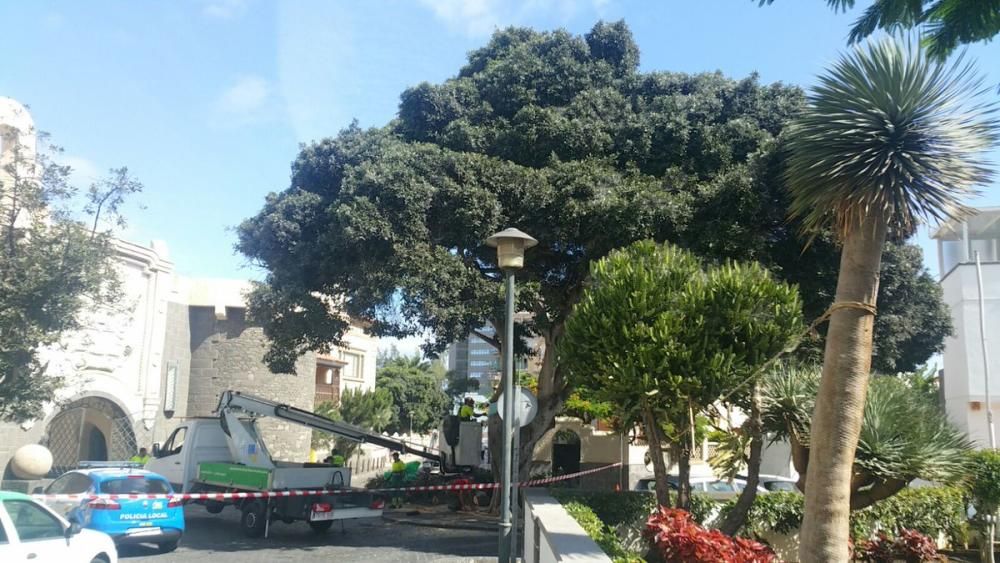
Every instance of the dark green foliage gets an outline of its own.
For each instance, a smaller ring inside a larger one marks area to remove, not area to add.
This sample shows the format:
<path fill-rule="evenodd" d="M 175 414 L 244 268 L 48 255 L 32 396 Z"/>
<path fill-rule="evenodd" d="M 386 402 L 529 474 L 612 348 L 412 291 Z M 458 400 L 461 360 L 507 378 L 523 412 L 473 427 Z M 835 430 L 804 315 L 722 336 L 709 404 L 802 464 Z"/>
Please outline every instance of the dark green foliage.
<path fill-rule="evenodd" d="M 804 504 L 804 496 L 798 493 L 777 491 L 772 493 L 756 495 L 741 533 L 756 538 L 765 532 L 770 531 L 782 534 L 793 532 L 801 526 Z M 736 505 L 736 498 L 725 504 L 721 510 L 723 515 L 720 520 Z"/>
<path fill-rule="evenodd" d="M 519 309 L 535 313 L 534 321 L 517 326 L 520 336 L 532 331 L 546 339 L 546 354 L 555 354 L 564 322 L 581 293 L 590 262 L 636 240 L 672 241 L 714 262 L 731 258 L 761 262 L 780 279 L 801 285 L 807 320 L 817 317 L 831 304 L 837 269 L 837 251 L 832 242 L 818 239 L 808 249 L 786 218 L 788 198 L 782 178 L 782 129 L 803 107 L 802 91 L 782 84 L 761 85 L 755 75 L 737 81 L 716 73 L 694 75 L 638 71 L 638 49 L 626 25 L 600 22 L 585 36 L 511 28 L 497 32 L 487 45 L 470 53 L 459 74 L 439 84 L 421 84 L 402 93 L 398 117 L 385 127 L 363 130 L 355 126 L 303 148 L 293 164 L 291 184 L 282 192 L 269 195 L 260 213 L 240 224 L 238 249 L 269 274 L 250 298 L 250 308 L 272 343 L 266 359 L 275 371 L 289 371 L 298 354 L 337 343 L 348 326 L 340 313 L 345 312 L 379 336 L 403 336 L 430 332 L 424 351 L 434 354 L 484 323 L 501 321 L 502 299 L 494 251 L 483 244 L 485 237 L 514 225 L 538 239 L 519 274 Z M 526 445 L 545 432 L 570 391 L 559 363 L 551 356 L 539 383 L 540 416 L 523 432 Z M 915 336 L 891 348 L 909 349 L 929 357 L 933 348 Z M 884 334 L 911 334 L 888 326 Z M 890 362 L 888 347 L 878 358 Z M 319 295 L 344 296 L 334 302 Z M 926 323 L 906 321 L 918 329 Z"/>
<path fill-rule="evenodd" d="M 607 555 L 613 558 L 622 557 L 628 555 L 622 547 L 619 539 L 615 532 L 608 524 L 600 519 L 590 507 L 576 501 L 569 501 L 564 503 L 564 509 L 572 516 Z"/>
<path fill-rule="evenodd" d="M 411 429 L 416 433 L 425 433 L 437 428 L 452 404 L 451 400 L 443 390 L 444 382 L 443 374 L 432 372 L 430 364 L 417 356 L 409 358 L 401 357 L 390 360 L 376 372 L 376 386 L 390 394 L 392 398 L 392 417 L 384 429 L 391 433 L 409 433 Z"/>
<path fill-rule="evenodd" d="M 644 492 L 613 492 L 568 490 L 563 489 L 550 491 L 552 495 L 565 505 L 570 502 L 575 502 L 589 507 L 601 521 L 612 527 L 633 522 L 638 518 L 646 519 L 655 507 L 655 496 Z"/>
<path fill-rule="evenodd" d="M 972 457 L 972 473 L 968 488 L 968 495 L 977 514 L 977 524 L 983 524 L 981 516 L 987 514 L 996 514 L 1000 508 L 1000 451 L 994 450 L 982 450 L 975 453 Z"/>
<path fill-rule="evenodd" d="M 900 28 L 921 28 L 923 41 L 931 55 L 943 60 L 958 47 L 965 44 L 990 40 L 1000 32 L 1000 0 L 874 0 L 853 25 L 849 35 L 849 42 L 858 42 L 879 30 L 894 31 Z M 855 0 L 826 0 L 830 7 L 838 11 L 850 9 L 855 5 Z M 762 5 L 773 3 L 774 0 L 756 0 Z"/>
<path fill-rule="evenodd" d="M 953 545 L 961 545 L 968 536 L 965 513 L 964 492 L 961 487 L 925 487 L 921 488 L 907 488 L 890 498 L 882 500 L 867 508 L 851 513 L 851 536 L 856 541 L 873 537 L 879 529 L 894 534 L 904 529 L 914 530 L 935 538 L 941 533 L 945 534 Z M 766 532 L 784 534 L 795 533 L 801 525 L 804 505 L 804 495 L 792 492 L 773 492 L 757 496 L 740 533 L 749 537 L 758 537 Z M 735 499 L 722 506 L 720 520 L 734 506 Z"/>
<path fill-rule="evenodd" d="M 945 338 L 953 334 L 950 312 L 944 302 L 941 287 L 923 265 L 923 256 L 920 247 L 908 244 L 888 243 L 883 249 L 878 292 L 878 314 L 875 321 L 872 366 L 873 371 L 889 374 L 915 371 L 934 354 L 943 352 Z"/>
<path fill-rule="evenodd" d="M 905 489 L 894 496 L 880 501 L 868 508 L 853 512 L 851 516 L 851 526 L 852 536 L 856 539 L 871 538 L 879 529 L 894 534 L 904 529 L 915 530 L 936 539 L 941 532 L 948 537 L 953 545 L 961 545 L 967 537 L 966 510 L 963 490 L 959 487 L 925 487 Z"/>
<path fill-rule="evenodd" d="M 38 147 L 24 147 L 18 135 L 3 129 L 5 149 L 10 151 L 0 171 L 0 419 L 16 422 L 38 419 L 42 414 L 44 404 L 54 400 L 55 393 L 64 383 L 60 377 L 46 373 L 46 364 L 39 358 L 39 351 L 58 342 L 66 333 L 83 328 L 92 318 L 127 313 L 122 303 L 119 276 L 113 261 L 115 254 L 114 229 L 125 225 L 119 210 L 128 196 L 141 191 L 142 187 L 124 168 L 111 170 L 108 177 L 92 184 L 82 193 L 68 182 L 72 169 L 57 163 L 61 149 L 50 144 L 43 134 Z"/>

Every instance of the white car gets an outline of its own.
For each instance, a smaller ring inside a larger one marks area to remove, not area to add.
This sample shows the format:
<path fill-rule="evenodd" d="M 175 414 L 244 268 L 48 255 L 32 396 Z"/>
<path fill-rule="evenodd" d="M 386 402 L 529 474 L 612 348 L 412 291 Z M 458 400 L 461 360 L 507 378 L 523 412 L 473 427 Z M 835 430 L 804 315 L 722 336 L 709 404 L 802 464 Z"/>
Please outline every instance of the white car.
<path fill-rule="evenodd" d="M 746 482 L 740 479 L 735 479 L 731 481 L 721 480 L 715 477 L 691 477 L 690 482 L 692 493 L 719 500 L 725 500 L 737 497 L 746 486 Z M 639 479 L 634 490 L 647 492 L 655 491 L 655 478 L 651 477 Z M 676 492 L 678 488 L 678 477 L 674 475 L 667 475 L 668 484 L 672 492 Z M 762 487 L 758 486 L 757 493 L 767 493 L 768 491 Z"/>
<path fill-rule="evenodd" d="M 24 494 L 5 491 L 0 491 L 0 561 L 12 563 L 26 562 L 35 563 L 117 563 L 118 559 L 116 547 L 110 536 L 101 532 L 81 528 L 77 523 L 70 523 L 47 507 Z"/>

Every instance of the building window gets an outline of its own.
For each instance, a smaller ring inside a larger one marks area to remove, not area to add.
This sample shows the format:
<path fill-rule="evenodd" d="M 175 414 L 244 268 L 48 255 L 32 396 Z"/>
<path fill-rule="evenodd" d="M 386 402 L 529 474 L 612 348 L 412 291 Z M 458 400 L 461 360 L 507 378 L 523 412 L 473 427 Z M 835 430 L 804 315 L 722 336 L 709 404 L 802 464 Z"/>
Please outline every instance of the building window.
<path fill-rule="evenodd" d="M 322 364 L 317 364 L 315 376 L 314 406 L 328 401 L 335 403 L 339 403 L 340 367 Z"/>
<path fill-rule="evenodd" d="M 495 362 L 488 360 L 474 360 L 470 362 L 470 366 L 477 367 L 489 367 L 493 366 Z"/>
<path fill-rule="evenodd" d="M 364 355 L 351 352 L 341 351 L 340 355 L 345 365 L 341 368 L 344 379 L 364 381 Z"/>
<path fill-rule="evenodd" d="M 491 355 L 498 354 L 496 350 L 492 348 L 472 348 L 469 353 L 472 355 Z"/>

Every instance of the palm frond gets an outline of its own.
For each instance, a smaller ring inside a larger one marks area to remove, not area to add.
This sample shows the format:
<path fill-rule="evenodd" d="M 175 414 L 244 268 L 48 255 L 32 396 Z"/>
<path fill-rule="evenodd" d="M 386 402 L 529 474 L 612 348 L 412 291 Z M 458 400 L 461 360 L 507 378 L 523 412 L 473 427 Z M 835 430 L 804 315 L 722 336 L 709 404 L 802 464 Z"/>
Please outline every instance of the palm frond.
<path fill-rule="evenodd" d="M 961 58 L 951 65 L 930 60 L 917 44 L 886 38 L 845 54 L 810 92 L 806 112 L 789 127 L 786 177 L 792 196 L 789 216 L 802 220 L 804 230 L 813 233 L 831 225 L 841 237 L 856 228 L 871 213 L 885 213 L 895 234 L 911 235 L 920 221 L 958 218 L 969 211 L 962 202 L 992 178 L 993 171 L 982 155 L 1000 138 L 996 102 L 985 98 L 986 89 L 974 66 Z"/>

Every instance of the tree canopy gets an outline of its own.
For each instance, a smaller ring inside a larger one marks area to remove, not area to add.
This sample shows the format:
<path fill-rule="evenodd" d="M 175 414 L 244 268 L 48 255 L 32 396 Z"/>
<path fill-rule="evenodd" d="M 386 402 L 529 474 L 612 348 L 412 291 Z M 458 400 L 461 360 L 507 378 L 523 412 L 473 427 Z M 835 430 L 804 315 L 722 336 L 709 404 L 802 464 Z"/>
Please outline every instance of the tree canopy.
<path fill-rule="evenodd" d="M 61 149 L 51 143 L 46 135 L 41 135 L 39 150 L 22 142 L 24 137 L 34 137 L 35 131 L 21 131 L 19 135 L 5 128 L 0 128 L 4 153 L 0 171 L 0 419 L 21 422 L 39 417 L 44 404 L 53 400 L 63 381 L 59 376 L 47 373 L 40 351 L 57 344 L 67 332 L 85 328 L 85 311 L 118 308 L 121 289 L 113 259 L 115 255 L 114 228 L 125 225 L 119 210 L 126 197 L 142 190 L 142 186 L 124 168 L 111 170 L 108 176 L 81 190 L 69 182 L 72 169 L 57 162 Z"/>
<path fill-rule="evenodd" d="M 413 357 L 398 357 L 389 360 L 376 372 L 376 387 L 392 395 L 392 417 L 384 429 L 391 433 L 409 433 L 411 429 L 417 433 L 425 433 L 437 428 L 453 402 L 443 390 L 445 379 L 444 372 L 434 372 L 430 362 L 422 361 L 418 355 Z"/>
<path fill-rule="evenodd" d="M 690 253 L 675 247 L 642 241 L 612 253 L 592 266 L 591 280 L 581 300 L 567 322 L 560 353 L 574 383 L 588 390 L 596 399 L 610 404 L 622 419 L 641 419 L 651 447 L 659 494 L 666 493 L 666 469 L 657 447 L 663 427 L 671 426 L 679 431 L 665 438 L 680 447 L 681 506 L 685 506 L 687 439 L 688 418 L 743 387 L 746 396 L 751 382 L 765 363 L 794 344 L 802 333 L 801 303 L 795 288 L 777 281 L 758 264 L 729 263 L 707 269 Z"/>
<path fill-rule="evenodd" d="M 804 104 L 800 89 L 782 84 L 761 85 L 755 75 L 737 81 L 716 73 L 638 72 L 639 51 L 625 23 L 599 23 L 584 36 L 517 28 L 497 31 L 486 46 L 472 51 L 457 75 L 439 84 L 420 84 L 402 93 L 397 118 L 385 126 L 366 130 L 353 125 L 336 135 L 305 146 L 292 165 L 291 183 L 283 192 L 270 194 L 259 213 L 240 224 L 238 249 L 269 273 L 248 302 L 272 343 L 266 359 L 276 371 L 287 370 L 301 352 L 336 344 L 346 327 L 341 311 L 366 323 L 370 332 L 386 337 L 429 333 L 424 352 L 435 354 L 487 323 L 502 326 L 502 290 L 494 252 L 483 240 L 512 225 L 539 239 L 519 273 L 519 310 L 534 313 L 532 322 L 517 324 L 520 336 L 532 331 L 546 340 L 539 383 L 540 416 L 522 431 L 521 443 L 527 449 L 551 424 L 569 390 L 554 353 L 566 319 L 580 295 L 591 262 L 637 240 L 671 241 L 713 262 L 733 258 L 761 262 L 780 278 L 801 285 L 807 317 L 815 318 L 829 306 L 837 270 L 837 250 L 831 238 L 820 238 L 807 248 L 785 216 L 789 200 L 783 182 L 782 129 Z"/>

